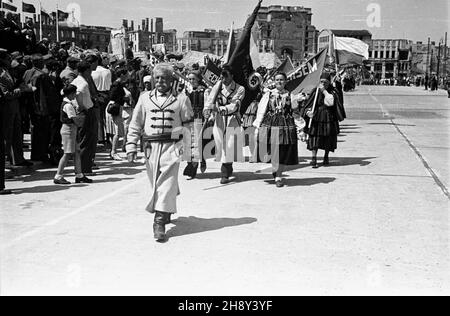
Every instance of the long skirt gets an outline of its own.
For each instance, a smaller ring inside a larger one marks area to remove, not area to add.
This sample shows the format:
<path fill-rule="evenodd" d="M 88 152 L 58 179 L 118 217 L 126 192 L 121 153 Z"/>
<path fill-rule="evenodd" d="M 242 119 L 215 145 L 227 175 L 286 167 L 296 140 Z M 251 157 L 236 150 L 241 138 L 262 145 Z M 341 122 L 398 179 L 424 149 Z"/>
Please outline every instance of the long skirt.
<path fill-rule="evenodd" d="M 105 117 L 105 125 L 106 133 L 112 135 L 116 135 L 120 137 L 123 137 L 125 133 L 124 130 L 124 121 L 121 115 L 116 116 L 112 116 L 112 115 L 106 112 Z"/>
<path fill-rule="evenodd" d="M 289 145 L 273 144 L 264 137 L 261 139 L 258 135 L 257 152 L 257 162 L 267 163 L 271 163 L 274 165 L 286 165 L 286 166 L 299 164 L 298 151 L 298 142 Z"/>
<path fill-rule="evenodd" d="M 284 115 L 279 113 L 277 114 L 267 114 L 264 118 L 258 134 L 258 161 L 267 163 L 270 162 L 274 165 L 299 165 L 298 152 L 298 140 L 297 131 L 294 119 L 291 115 Z"/>
<path fill-rule="evenodd" d="M 318 108 L 318 110 L 314 118 L 310 129 L 306 129 L 305 132 L 309 135 L 309 139 L 307 143 L 307 147 L 309 151 L 318 150 L 323 150 L 333 152 L 337 149 L 337 136 L 339 135 L 340 131 L 339 123 L 334 112 L 334 108 L 322 106 Z"/>
<path fill-rule="evenodd" d="M 155 213 L 156 211 L 174 214 L 177 213 L 177 207 L 176 198 L 180 193 L 178 179 L 178 175 L 181 158 L 181 151 L 182 142 L 174 143 L 148 142 L 145 147 L 145 152 L 147 172 L 150 184 L 150 192 L 151 198 L 146 210 L 151 213 Z"/>

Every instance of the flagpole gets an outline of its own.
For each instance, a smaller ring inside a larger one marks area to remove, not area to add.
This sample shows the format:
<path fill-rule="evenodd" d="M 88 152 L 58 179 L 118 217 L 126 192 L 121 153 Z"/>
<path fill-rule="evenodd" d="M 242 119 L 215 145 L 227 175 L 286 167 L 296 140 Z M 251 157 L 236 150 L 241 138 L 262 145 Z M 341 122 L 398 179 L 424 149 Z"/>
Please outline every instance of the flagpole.
<path fill-rule="evenodd" d="M 317 103 L 318 96 L 319 92 L 319 85 L 316 90 L 316 93 L 315 95 L 312 111 L 313 116 L 314 114 Z M 312 126 L 313 117 L 310 117 L 310 118 L 308 126 L 308 130 L 310 130 Z M 307 140 L 309 140 L 309 136 L 308 134 Z"/>
<path fill-rule="evenodd" d="M 336 77 L 339 73 L 338 56 L 336 48 L 336 37 L 333 33 L 333 42 L 335 58 L 335 63 L 336 75 Z"/>
<path fill-rule="evenodd" d="M 226 57 L 224 61 L 224 64 L 228 63 L 228 62 L 231 57 L 232 56 L 230 56 L 232 52 L 231 51 L 231 42 L 233 37 L 234 27 L 234 21 L 231 26 L 229 37 L 228 45 L 227 48 Z"/>
<path fill-rule="evenodd" d="M 21 0 L 20 3 L 19 7 L 20 21 L 20 27 L 22 27 L 22 25 L 24 22 L 24 18 L 23 14 L 24 16 L 23 7 L 23 0 Z"/>
<path fill-rule="evenodd" d="M 42 26 L 42 5 L 40 0 L 39 3 L 39 27 L 40 41 L 42 41 L 43 37 L 42 31 L 43 33 Z"/>
<path fill-rule="evenodd" d="M 56 42 L 59 43 L 59 11 L 58 2 L 56 5 Z"/>

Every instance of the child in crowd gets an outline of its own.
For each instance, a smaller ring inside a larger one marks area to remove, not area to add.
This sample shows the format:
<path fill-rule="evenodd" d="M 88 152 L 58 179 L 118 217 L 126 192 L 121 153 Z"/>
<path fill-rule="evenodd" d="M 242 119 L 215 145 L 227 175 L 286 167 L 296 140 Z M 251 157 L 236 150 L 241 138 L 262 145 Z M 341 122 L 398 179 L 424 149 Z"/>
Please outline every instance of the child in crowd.
<path fill-rule="evenodd" d="M 62 124 L 61 132 L 64 154 L 59 163 L 58 170 L 54 180 L 54 183 L 58 185 L 70 185 L 71 183 L 64 179 L 63 172 L 72 155 L 74 158 L 76 179 L 75 183 L 92 183 L 93 181 L 85 176 L 81 171 L 80 148 L 77 142 L 77 137 L 78 127 L 82 126 L 84 117 L 80 112 L 80 110 L 76 100 L 77 87 L 73 85 L 68 85 L 63 90 L 64 98 L 61 109 L 61 120 Z"/>

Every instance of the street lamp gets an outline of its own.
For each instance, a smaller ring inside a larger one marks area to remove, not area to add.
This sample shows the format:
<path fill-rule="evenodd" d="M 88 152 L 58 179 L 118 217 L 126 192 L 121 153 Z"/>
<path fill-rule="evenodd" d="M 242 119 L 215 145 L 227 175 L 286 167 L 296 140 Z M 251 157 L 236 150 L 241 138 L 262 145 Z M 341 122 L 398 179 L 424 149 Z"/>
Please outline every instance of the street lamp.
<path fill-rule="evenodd" d="M 438 55 L 437 72 L 437 80 L 439 86 L 440 78 L 440 69 L 441 53 L 441 46 L 443 43 L 443 38 L 441 38 L 439 42 Z"/>

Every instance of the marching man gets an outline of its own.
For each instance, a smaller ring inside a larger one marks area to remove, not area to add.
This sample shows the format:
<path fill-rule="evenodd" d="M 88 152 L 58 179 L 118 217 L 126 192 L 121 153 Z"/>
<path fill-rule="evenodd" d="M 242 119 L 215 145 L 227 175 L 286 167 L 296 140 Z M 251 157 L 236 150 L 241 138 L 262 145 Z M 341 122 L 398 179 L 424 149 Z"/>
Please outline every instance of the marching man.
<path fill-rule="evenodd" d="M 222 73 L 222 80 L 214 86 L 205 105 L 204 114 L 206 120 L 211 119 L 213 113 L 215 113 L 215 125 L 213 131 L 214 139 L 216 143 L 217 160 L 222 161 L 222 166 L 221 171 L 222 175 L 221 184 L 228 184 L 233 173 L 233 163 L 236 152 L 236 145 L 235 138 L 225 132 L 241 127 L 240 126 L 240 107 L 245 95 L 245 88 L 236 83 L 233 79 L 232 70 L 228 65 L 224 65 Z"/>
<path fill-rule="evenodd" d="M 151 198 L 146 210 L 155 215 L 154 224 L 154 237 L 159 242 L 164 242 L 166 238 L 165 225 L 170 223 L 170 215 L 177 213 L 176 199 L 179 194 L 178 174 L 183 148 L 181 131 L 184 125 L 190 124 L 193 119 L 193 112 L 189 98 L 184 94 L 172 95 L 172 84 L 174 80 L 173 67 L 169 64 L 159 64 L 154 67 L 155 90 L 144 92 L 139 99 L 134 111 L 128 134 L 127 155 L 130 162 L 134 161 L 137 156 L 137 142 L 143 135 L 147 171 L 150 182 Z"/>

